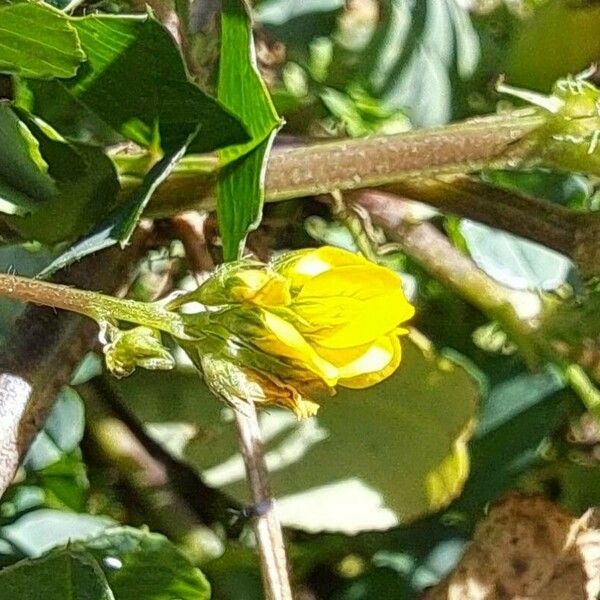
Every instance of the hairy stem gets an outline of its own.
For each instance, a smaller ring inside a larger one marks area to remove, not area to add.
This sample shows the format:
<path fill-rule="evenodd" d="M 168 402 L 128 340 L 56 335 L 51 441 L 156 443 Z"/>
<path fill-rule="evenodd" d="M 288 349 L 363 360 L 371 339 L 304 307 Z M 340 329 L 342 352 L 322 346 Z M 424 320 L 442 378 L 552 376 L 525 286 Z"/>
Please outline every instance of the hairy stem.
<path fill-rule="evenodd" d="M 49 306 L 85 315 L 98 321 L 106 320 L 113 321 L 124 321 L 157 328 L 180 337 L 184 336 L 183 325 L 178 315 L 154 303 L 146 303 L 128 299 L 121 299 L 95 292 L 77 289 L 69 286 L 33 279 L 25 278 L 10 274 L 0 274 L 0 295 L 16 300 Z"/>
<path fill-rule="evenodd" d="M 544 123 L 544 113 L 531 109 L 484 117 L 442 127 L 394 135 L 303 144 L 289 147 L 275 147 L 270 154 L 265 185 L 265 200 L 271 202 L 330 192 L 377 187 L 436 206 L 442 210 L 479 221 L 527 238 L 563 253 L 573 259 L 586 277 L 600 274 L 600 214 L 576 214 L 563 207 L 495 188 L 466 174 L 484 168 L 511 168 L 530 162 L 528 143 L 523 143 L 532 132 Z M 213 210 L 215 206 L 214 188 L 218 174 L 218 162 L 215 156 L 190 155 L 181 161 L 172 175 L 159 187 L 150 204 L 147 215 L 151 217 L 166 217 L 188 210 Z M 113 157 L 121 175 L 124 195 L 137 186 L 143 173 L 145 161 L 138 155 L 118 156 Z"/>
<path fill-rule="evenodd" d="M 502 115 L 475 119 L 442 127 L 393 135 L 312 143 L 290 148 L 275 147 L 270 153 L 265 184 L 265 195 L 268 202 L 330 192 L 336 189 L 344 190 L 383 186 L 407 178 L 460 173 L 478 170 L 485 167 L 506 167 L 517 160 L 512 151 L 516 143 L 545 122 L 543 114 L 534 110 L 525 110 Z M 148 216 L 155 217 L 170 216 L 187 209 L 212 209 L 216 205 L 213 188 L 219 166 L 215 157 L 192 155 L 183 159 L 174 172 L 158 189 L 149 207 Z M 137 185 L 143 172 L 136 173 L 136 165 L 143 165 L 138 156 L 113 157 L 121 174 L 125 194 Z"/>

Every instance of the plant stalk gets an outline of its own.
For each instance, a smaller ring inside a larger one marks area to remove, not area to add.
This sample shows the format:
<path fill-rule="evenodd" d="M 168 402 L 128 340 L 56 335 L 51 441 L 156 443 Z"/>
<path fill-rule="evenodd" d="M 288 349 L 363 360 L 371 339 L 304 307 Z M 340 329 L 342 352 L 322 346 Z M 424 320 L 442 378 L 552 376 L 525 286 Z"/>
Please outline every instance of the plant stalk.
<path fill-rule="evenodd" d="M 516 143 L 545 123 L 545 115 L 538 110 L 526 109 L 502 115 L 489 116 L 437 128 L 419 130 L 393 135 L 310 143 L 295 147 L 274 147 L 269 156 L 265 185 L 265 197 L 268 202 L 321 194 L 333 191 L 385 186 L 407 178 L 424 177 L 470 172 L 485 168 L 500 168 L 515 165 L 522 151 Z M 156 191 L 146 214 L 151 218 L 169 217 L 185 210 L 213 210 L 216 202 L 214 190 L 218 169 L 218 162 L 215 156 L 190 155 L 182 159 L 172 174 Z M 144 162 L 139 155 L 116 156 L 112 157 L 120 174 L 124 195 L 130 193 L 139 183 L 144 174 Z"/>
<path fill-rule="evenodd" d="M 287 559 L 281 526 L 274 507 L 267 468 L 264 457 L 264 452 L 256 410 L 253 402 L 245 402 L 234 409 L 238 435 L 252 501 L 257 513 L 254 517 L 254 526 L 261 567 L 261 572 L 266 600 L 293 600 L 289 578 Z"/>
<path fill-rule="evenodd" d="M 0 295 L 15 300 L 50 306 L 54 308 L 62 309 L 81 314 L 96 320 L 123 321 L 156 328 L 178 337 L 185 337 L 181 318 L 175 313 L 167 310 L 158 304 L 141 302 L 128 299 L 122 299 L 94 292 L 78 289 L 65 285 L 34 279 L 25 278 L 11 274 L 0 274 Z"/>

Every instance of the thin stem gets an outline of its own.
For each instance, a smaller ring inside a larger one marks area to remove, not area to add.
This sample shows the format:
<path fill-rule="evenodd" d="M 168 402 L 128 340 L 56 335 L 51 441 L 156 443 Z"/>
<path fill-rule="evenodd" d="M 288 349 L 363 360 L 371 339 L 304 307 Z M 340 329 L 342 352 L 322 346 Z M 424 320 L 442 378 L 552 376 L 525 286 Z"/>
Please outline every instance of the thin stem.
<path fill-rule="evenodd" d="M 123 321 L 157 328 L 179 337 L 184 337 L 183 323 L 176 313 L 167 310 L 158 304 L 140 302 L 128 299 L 121 299 L 95 292 L 81 290 L 64 285 L 33 279 L 25 278 L 10 274 L 0 274 L 0 295 L 16 300 L 49 306 L 82 314 L 96 320 Z"/>
<path fill-rule="evenodd" d="M 600 424 L 600 392 L 591 381 L 581 366 L 574 364 L 570 364 L 564 370 L 565 377 L 572 388 L 582 400 L 587 409 L 596 419 Z"/>
<path fill-rule="evenodd" d="M 239 439 L 252 501 L 257 510 L 254 525 L 261 565 L 261 571 L 266 600 L 292 600 L 285 548 L 281 526 L 274 508 L 260 430 L 255 407 L 253 402 L 246 402 L 234 410 Z"/>

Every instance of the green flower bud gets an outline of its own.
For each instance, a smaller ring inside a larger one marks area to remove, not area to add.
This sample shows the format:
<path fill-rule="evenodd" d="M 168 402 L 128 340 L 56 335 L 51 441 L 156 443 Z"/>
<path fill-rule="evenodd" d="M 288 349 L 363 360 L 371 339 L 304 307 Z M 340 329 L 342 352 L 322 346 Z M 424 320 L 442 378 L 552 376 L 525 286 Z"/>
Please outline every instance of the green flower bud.
<path fill-rule="evenodd" d="M 148 327 L 141 326 L 125 331 L 110 326 L 107 332 L 110 341 L 103 348 L 107 367 L 114 376 L 121 378 L 131 375 L 137 366 L 152 370 L 167 370 L 175 367 L 175 360 L 168 350 L 162 345 L 160 333 Z"/>

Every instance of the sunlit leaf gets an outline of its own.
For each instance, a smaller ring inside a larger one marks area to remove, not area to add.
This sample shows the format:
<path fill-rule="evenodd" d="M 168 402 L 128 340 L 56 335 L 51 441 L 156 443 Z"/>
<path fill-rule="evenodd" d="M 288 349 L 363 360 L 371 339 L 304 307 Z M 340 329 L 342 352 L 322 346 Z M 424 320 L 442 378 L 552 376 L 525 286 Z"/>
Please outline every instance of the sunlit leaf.
<path fill-rule="evenodd" d="M 452 105 L 452 76 L 456 73 L 464 79 L 472 75 L 478 63 L 480 55 L 479 40 L 466 10 L 456 0 L 427 0 L 412 2 L 401 0 L 389 0 L 368 51 L 371 59 L 364 62 L 363 71 L 377 96 L 382 98 L 390 106 L 406 110 L 412 122 L 421 126 L 435 125 L 447 122 L 450 118 Z"/>
<path fill-rule="evenodd" d="M 11 545 L 25 556 L 32 557 L 38 557 L 53 548 L 98 534 L 108 527 L 114 525 L 113 519 L 87 514 L 82 514 L 50 509 L 40 509 L 26 513 L 17 520 L 1 529 L 0 538 L 8 541 Z"/>
<path fill-rule="evenodd" d="M 79 66 L 85 60 L 85 55 L 80 45 L 76 29 L 64 14 L 42 3 L 24 2 L 0 6 L 0 72 L 18 74 L 25 77 L 46 79 L 53 77 L 68 78 L 75 75 Z"/>
<path fill-rule="evenodd" d="M 265 160 L 270 148 L 274 134 L 280 123 L 267 90 L 257 69 L 250 23 L 245 4 L 240 0 L 226 0 L 223 5 L 221 42 L 222 46 L 219 76 L 218 99 L 243 122 L 251 136 L 251 140 L 245 144 L 224 149 L 219 154 L 220 161 L 227 165 L 219 180 L 217 190 L 218 197 L 217 210 L 225 260 L 232 260 L 238 258 L 248 231 L 256 227 L 261 219 L 264 191 Z"/>
<path fill-rule="evenodd" d="M 98 536 L 76 545 L 80 549 L 90 553 L 98 561 L 117 600 L 208 600 L 210 596 L 210 585 L 199 569 L 195 568 L 183 554 L 164 536 L 146 531 L 126 527 L 110 529 Z"/>
<path fill-rule="evenodd" d="M 208 151 L 228 144 L 245 141 L 246 135 L 238 121 L 211 98 L 189 81 L 179 51 L 167 31 L 151 16 L 122 16 L 93 15 L 72 20 L 88 60 L 77 76 L 66 81 L 29 82 L 28 86 L 33 94 L 32 110 L 52 125 L 64 136 L 88 142 L 106 142 L 111 129 L 123 136 L 145 146 L 153 143 L 156 124 L 158 126 L 162 148 L 167 151 L 180 147 L 193 131 L 200 126 L 200 131 L 194 142 L 193 151 Z"/>

